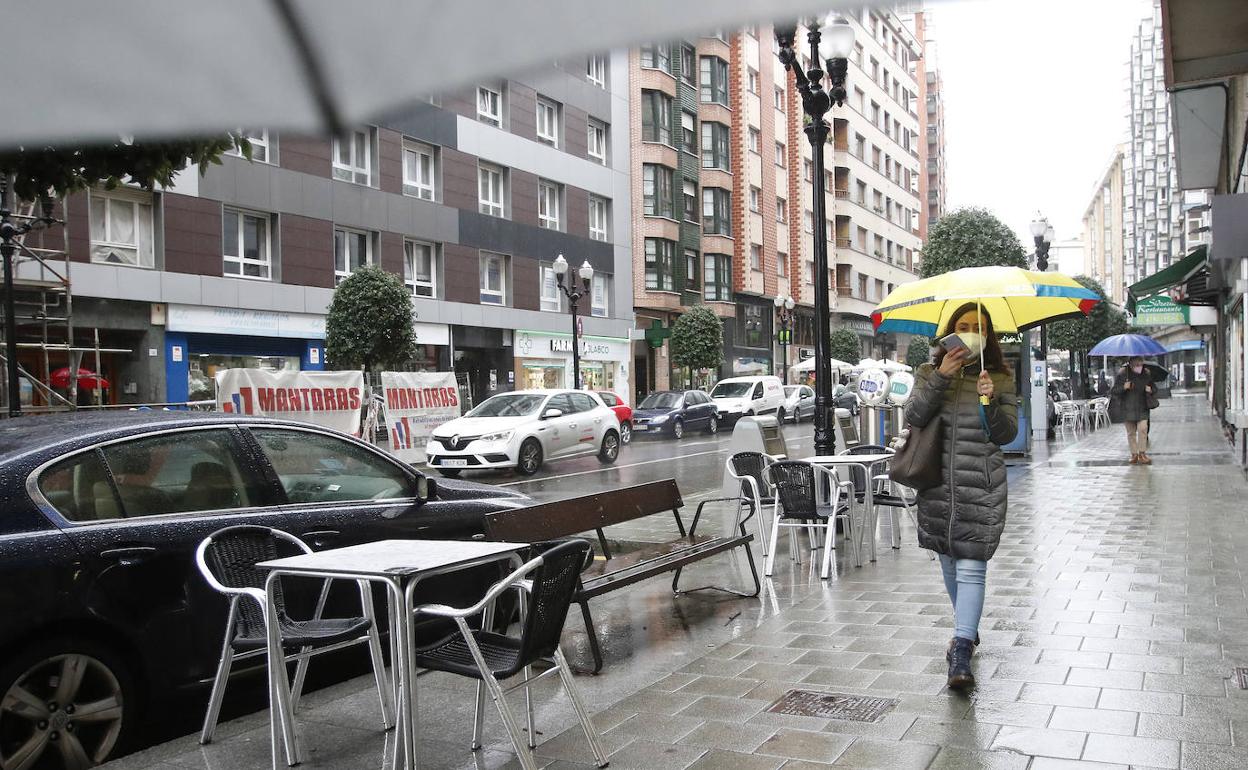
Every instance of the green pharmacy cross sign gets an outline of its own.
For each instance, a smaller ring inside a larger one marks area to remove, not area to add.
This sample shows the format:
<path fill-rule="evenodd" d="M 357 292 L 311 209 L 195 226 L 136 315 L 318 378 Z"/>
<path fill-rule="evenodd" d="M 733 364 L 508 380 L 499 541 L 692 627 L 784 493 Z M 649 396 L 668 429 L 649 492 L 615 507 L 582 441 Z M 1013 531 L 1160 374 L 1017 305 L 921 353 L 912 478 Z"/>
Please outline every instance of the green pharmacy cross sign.
<path fill-rule="evenodd" d="M 645 330 L 644 335 L 647 342 L 652 348 L 657 349 L 662 347 L 666 339 L 670 338 L 672 332 L 670 327 L 665 328 L 660 320 L 654 320 L 649 328 Z"/>
<path fill-rule="evenodd" d="M 1177 304 L 1173 299 L 1165 295 L 1159 295 L 1139 300 L 1136 304 L 1135 313 L 1130 322 L 1133 327 L 1149 327 L 1179 325 L 1189 325 L 1189 310 L 1187 306 Z"/>

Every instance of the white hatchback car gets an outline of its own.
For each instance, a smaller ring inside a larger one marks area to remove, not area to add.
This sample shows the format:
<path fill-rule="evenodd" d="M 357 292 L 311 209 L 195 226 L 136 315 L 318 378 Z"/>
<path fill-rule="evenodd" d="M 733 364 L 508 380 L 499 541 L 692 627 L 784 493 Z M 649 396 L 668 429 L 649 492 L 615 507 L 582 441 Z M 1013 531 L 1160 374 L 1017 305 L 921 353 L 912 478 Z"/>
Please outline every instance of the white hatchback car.
<path fill-rule="evenodd" d="M 522 476 L 536 473 L 544 461 L 593 453 L 606 465 L 616 461 L 620 448 L 620 429 L 617 417 L 594 392 L 552 389 L 512 391 L 491 397 L 466 414 L 435 429 L 426 447 L 426 463 L 444 476 L 455 477 L 464 470 L 514 467 Z"/>

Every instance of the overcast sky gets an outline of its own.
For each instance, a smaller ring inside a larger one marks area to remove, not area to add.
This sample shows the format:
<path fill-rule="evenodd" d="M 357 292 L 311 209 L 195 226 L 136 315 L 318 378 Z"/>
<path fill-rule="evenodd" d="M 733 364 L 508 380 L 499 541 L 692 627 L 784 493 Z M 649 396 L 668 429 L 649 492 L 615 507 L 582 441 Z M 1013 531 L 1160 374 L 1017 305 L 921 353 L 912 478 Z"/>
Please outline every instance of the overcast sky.
<path fill-rule="evenodd" d="M 1130 43 L 1140 21 L 1151 14 L 1152 0 L 953 0 L 929 4 L 945 96 L 949 207 L 983 205 L 1016 230 L 1030 252 L 1029 223 L 1038 209 L 1050 219 L 1059 240 L 1080 236 L 1082 214 L 1116 144 L 1127 136 L 1126 88 Z"/>

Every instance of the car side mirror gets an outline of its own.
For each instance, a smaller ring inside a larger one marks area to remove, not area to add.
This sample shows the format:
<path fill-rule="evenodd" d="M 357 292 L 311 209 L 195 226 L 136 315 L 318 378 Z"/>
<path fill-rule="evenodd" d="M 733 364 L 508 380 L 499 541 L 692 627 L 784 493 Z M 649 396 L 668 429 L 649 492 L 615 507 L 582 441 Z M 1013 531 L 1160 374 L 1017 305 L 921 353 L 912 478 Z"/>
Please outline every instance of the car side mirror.
<path fill-rule="evenodd" d="M 550 408 L 545 411 L 542 415 L 542 420 L 557 418 L 563 416 L 563 411 L 559 409 L 555 408 Z"/>
<path fill-rule="evenodd" d="M 414 496 L 422 503 L 429 501 L 437 496 L 437 484 L 435 480 L 424 475 L 420 475 L 414 480 L 413 487 Z"/>

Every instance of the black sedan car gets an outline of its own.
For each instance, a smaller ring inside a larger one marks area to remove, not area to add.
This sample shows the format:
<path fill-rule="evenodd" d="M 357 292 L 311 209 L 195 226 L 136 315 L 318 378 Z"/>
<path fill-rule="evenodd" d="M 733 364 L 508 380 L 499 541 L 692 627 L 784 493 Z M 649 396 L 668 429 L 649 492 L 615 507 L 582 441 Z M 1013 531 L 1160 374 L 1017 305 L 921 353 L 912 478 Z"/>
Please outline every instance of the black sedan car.
<path fill-rule="evenodd" d="M 178 690 L 207 683 L 215 673 L 228 602 L 209 588 L 194 566 L 193 551 L 202 538 L 227 525 L 250 524 L 276 527 L 300 537 L 317 549 L 385 539 L 468 539 L 483 532 L 483 514 L 528 503 L 527 497 L 472 482 L 432 481 L 367 443 L 316 426 L 235 415 L 136 412 L 113 415 L 65 415 L 8 420 L 0 429 L 0 715 L 0 768 L 80 768 L 108 759 L 148 710 Z M 492 575 L 473 575 L 470 579 L 429 586 L 429 593 L 449 602 L 480 596 Z M 287 606 L 311 606 L 313 581 L 291 581 Z"/>
<path fill-rule="evenodd" d="M 713 435 L 718 432 L 719 424 L 716 406 L 708 394 L 700 390 L 657 391 L 648 395 L 633 409 L 633 430 L 635 436 L 662 434 L 680 439 L 688 430 L 702 430 Z"/>

